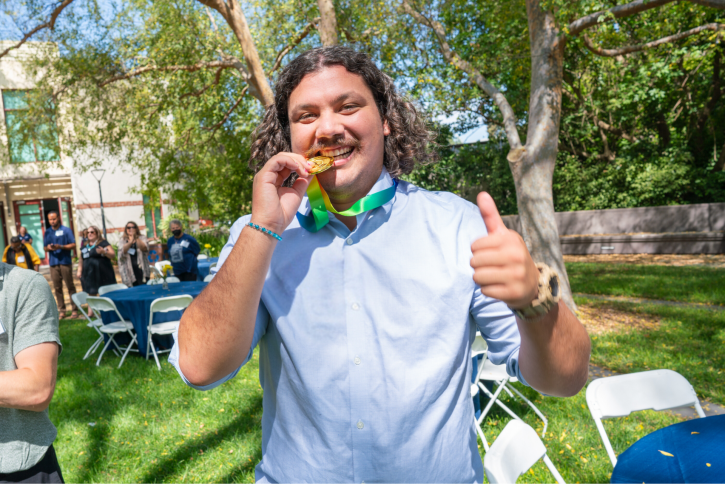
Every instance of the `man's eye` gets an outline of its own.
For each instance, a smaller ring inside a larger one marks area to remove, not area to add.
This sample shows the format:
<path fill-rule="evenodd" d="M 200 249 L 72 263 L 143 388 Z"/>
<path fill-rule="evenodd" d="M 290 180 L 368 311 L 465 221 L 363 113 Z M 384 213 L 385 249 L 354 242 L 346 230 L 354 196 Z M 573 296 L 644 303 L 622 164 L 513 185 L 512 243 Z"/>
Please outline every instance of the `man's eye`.
<path fill-rule="evenodd" d="M 358 108 L 358 105 L 352 104 L 348 104 L 343 106 L 342 110 L 347 110 L 347 111 Z"/>
<path fill-rule="evenodd" d="M 300 115 L 298 119 L 300 121 L 301 121 L 314 117 L 314 115 L 310 113 L 305 113 L 301 115 Z"/>

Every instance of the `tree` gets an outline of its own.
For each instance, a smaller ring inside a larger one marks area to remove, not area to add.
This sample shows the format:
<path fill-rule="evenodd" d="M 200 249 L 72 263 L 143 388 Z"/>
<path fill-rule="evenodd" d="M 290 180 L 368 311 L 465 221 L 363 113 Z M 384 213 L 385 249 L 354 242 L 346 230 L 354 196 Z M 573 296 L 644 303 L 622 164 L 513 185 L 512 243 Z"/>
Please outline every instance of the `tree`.
<path fill-rule="evenodd" d="M 411 0 L 401 0 L 402 10 L 431 32 L 445 61 L 456 69 L 465 73 L 471 83 L 492 99 L 498 109 L 499 125 L 505 134 L 510 150 L 507 156 L 515 183 L 518 207 L 524 238 L 534 258 L 555 268 L 562 277 L 564 300 L 571 308 L 575 308 L 563 261 L 555 219 L 552 186 L 558 151 L 564 77 L 564 53 L 568 43 L 577 42 L 580 36 L 586 41 L 585 33 L 597 27 L 623 21 L 669 4 L 675 0 L 636 0 L 626 4 L 593 11 L 598 2 L 578 2 L 525 0 L 526 27 L 529 37 L 530 73 L 530 94 L 526 115 L 527 133 L 523 143 L 519 131 L 521 122 L 504 92 L 491 83 L 480 67 L 451 46 L 444 22 L 449 20 L 453 2 L 424 2 L 415 3 Z M 725 25 L 716 22 L 647 42 L 607 51 L 590 46 L 591 52 L 597 55 L 622 55 L 645 50 L 684 39 L 708 31 L 720 31 Z M 483 6 L 482 10 L 495 10 L 511 23 L 518 16 L 505 6 L 498 4 L 494 6 Z M 698 4 L 708 8 L 725 9 L 725 0 L 691 0 L 690 4 Z M 615 129 L 601 119 L 597 124 L 603 129 Z M 511 2 L 511 8 L 524 8 L 523 2 Z M 455 25 L 457 38 L 462 25 Z M 492 32 L 492 25 L 486 25 L 487 32 Z M 490 17 L 494 26 L 498 23 Z"/>

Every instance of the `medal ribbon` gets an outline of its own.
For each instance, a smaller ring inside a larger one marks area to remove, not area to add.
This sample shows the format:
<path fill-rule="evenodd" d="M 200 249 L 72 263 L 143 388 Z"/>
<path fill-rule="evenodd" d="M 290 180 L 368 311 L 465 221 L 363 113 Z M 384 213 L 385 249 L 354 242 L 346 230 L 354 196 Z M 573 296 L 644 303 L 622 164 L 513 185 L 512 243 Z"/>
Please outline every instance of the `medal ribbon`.
<path fill-rule="evenodd" d="M 327 194 L 314 176 L 307 189 L 307 194 L 311 209 L 311 215 L 303 215 L 297 211 L 296 216 L 301 226 L 310 232 L 317 232 L 329 222 L 328 211 L 343 216 L 355 216 L 359 214 L 379 207 L 390 201 L 394 197 L 397 185 L 397 179 L 393 179 L 393 185 L 388 188 L 367 196 L 359 200 L 351 207 L 345 211 L 339 212 L 332 205 Z"/>

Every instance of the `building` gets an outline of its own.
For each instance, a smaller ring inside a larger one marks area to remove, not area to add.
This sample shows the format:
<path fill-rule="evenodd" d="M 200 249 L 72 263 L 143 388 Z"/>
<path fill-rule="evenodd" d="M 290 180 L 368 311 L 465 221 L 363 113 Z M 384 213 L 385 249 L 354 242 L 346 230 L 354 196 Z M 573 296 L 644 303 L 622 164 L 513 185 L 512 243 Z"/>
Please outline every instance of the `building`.
<path fill-rule="evenodd" d="M 47 265 L 47 259 L 42 242 L 44 230 L 49 226 L 47 214 L 53 210 L 59 213 L 63 224 L 71 228 L 80 242 L 80 231 L 91 224 L 102 228 L 104 220 L 101 216 L 99 184 L 92 172 L 81 169 L 97 162 L 104 171 L 101 184 L 107 234 L 111 243 L 117 242 L 128 221 L 134 221 L 150 238 L 154 236 L 166 207 L 149 210 L 143 195 L 137 192 L 140 187 L 140 177 L 111 157 L 101 148 L 81 153 L 67 153 L 57 123 L 62 123 L 62 115 L 54 117 L 57 121 L 42 127 L 47 132 L 55 133 L 56 142 L 43 144 L 34 138 L 26 142 L 13 133 L 13 127 L 27 110 L 26 97 L 31 94 L 35 84 L 24 64 L 40 48 L 56 48 L 52 43 L 28 42 L 0 59 L 0 150 L 4 150 L 0 172 L 0 251 L 8 244 L 9 238 L 17 234 L 20 226 L 25 226 L 33 238 L 33 247 Z M 1 52 L 16 42 L 0 42 Z"/>

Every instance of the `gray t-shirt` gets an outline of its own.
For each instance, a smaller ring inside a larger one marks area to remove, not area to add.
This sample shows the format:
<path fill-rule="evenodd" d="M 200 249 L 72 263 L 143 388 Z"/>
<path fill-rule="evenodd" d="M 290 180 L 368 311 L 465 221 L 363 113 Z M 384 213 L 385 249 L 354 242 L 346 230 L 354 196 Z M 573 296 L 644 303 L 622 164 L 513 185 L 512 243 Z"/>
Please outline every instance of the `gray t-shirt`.
<path fill-rule="evenodd" d="M 58 310 L 47 281 L 39 273 L 0 262 L 0 319 L 2 326 L 0 330 L 0 371 L 11 371 L 17 369 L 14 357 L 23 350 L 31 346 L 47 342 L 57 342 L 60 346 Z M 29 469 L 40 461 L 57 435 L 57 431 L 49 418 L 47 409 L 41 412 L 37 412 L 7 408 L 0 408 L 0 473 L 9 473 Z"/>

